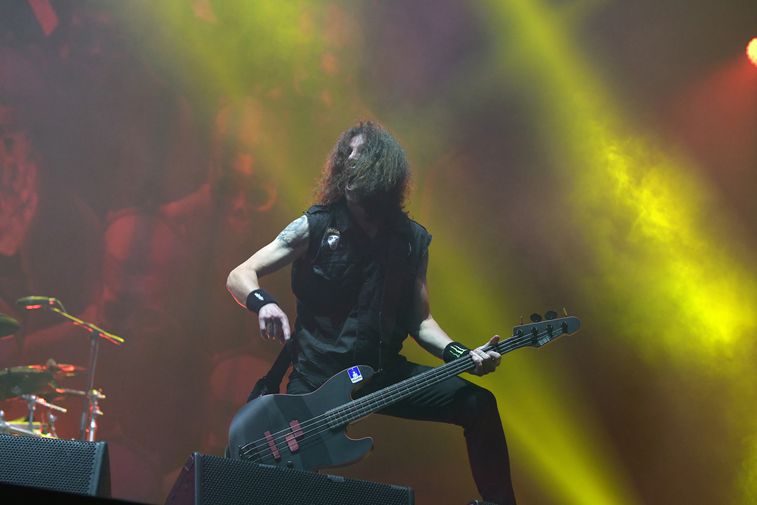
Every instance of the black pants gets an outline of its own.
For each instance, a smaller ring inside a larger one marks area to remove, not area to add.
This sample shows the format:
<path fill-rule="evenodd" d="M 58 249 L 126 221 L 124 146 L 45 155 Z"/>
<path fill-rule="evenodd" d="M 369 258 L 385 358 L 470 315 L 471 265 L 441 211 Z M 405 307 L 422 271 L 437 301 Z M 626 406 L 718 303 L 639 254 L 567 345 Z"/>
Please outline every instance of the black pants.
<path fill-rule="evenodd" d="M 410 396 L 382 410 L 377 413 L 403 418 L 449 423 L 463 427 L 473 476 L 480 494 L 484 500 L 501 505 L 512 505 L 516 503 L 511 481 L 507 446 L 494 395 L 487 390 L 458 377 L 453 377 Z M 369 393 L 430 369 L 429 367 L 404 361 L 376 376 L 360 391 L 360 395 Z M 286 391 L 291 394 L 302 394 L 310 392 L 314 389 L 295 372 L 290 377 Z"/>

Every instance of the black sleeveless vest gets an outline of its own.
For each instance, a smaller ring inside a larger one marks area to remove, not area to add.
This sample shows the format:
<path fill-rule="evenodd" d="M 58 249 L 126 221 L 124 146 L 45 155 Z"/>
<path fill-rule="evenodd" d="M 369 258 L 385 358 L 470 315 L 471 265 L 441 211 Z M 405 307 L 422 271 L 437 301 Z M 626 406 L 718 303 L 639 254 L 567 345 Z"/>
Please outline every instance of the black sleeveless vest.
<path fill-rule="evenodd" d="M 414 321 L 413 296 L 421 262 L 427 254 L 431 236 L 422 226 L 400 212 L 372 241 L 352 219 L 344 201 L 327 206 L 316 205 L 306 211 L 310 236 L 308 251 L 292 265 L 292 288 L 297 300 L 297 316 L 294 333 L 294 371 L 315 387 L 343 369 L 360 364 L 372 365 L 375 369 L 388 368 L 404 358 L 399 355 L 404 339 L 415 332 L 420 321 Z"/>

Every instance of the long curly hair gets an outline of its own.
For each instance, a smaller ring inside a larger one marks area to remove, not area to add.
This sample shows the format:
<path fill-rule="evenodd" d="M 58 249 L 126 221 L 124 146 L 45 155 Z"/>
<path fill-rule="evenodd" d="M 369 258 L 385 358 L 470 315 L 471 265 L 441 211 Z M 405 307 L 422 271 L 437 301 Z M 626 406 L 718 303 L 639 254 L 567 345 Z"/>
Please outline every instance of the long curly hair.
<path fill-rule="evenodd" d="M 342 133 L 324 165 L 318 189 L 318 200 L 320 204 L 327 205 L 339 202 L 345 199 L 345 191 L 348 187 L 356 197 L 369 216 L 375 217 L 403 211 L 405 200 L 410 187 L 410 170 L 404 151 L 397 140 L 384 128 L 375 121 L 360 121 L 356 125 Z M 364 142 L 359 151 L 357 159 L 348 160 L 351 150 L 350 142 L 355 136 L 363 134 Z"/>

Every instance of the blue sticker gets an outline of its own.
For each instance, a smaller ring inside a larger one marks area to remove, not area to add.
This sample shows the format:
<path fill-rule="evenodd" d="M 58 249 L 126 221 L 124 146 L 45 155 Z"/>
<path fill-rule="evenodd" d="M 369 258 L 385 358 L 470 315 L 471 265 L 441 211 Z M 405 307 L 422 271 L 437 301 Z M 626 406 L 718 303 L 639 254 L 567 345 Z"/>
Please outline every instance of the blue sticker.
<path fill-rule="evenodd" d="M 359 367 L 355 366 L 356 367 L 349 368 L 347 371 L 349 376 L 352 383 L 356 383 L 362 381 L 363 379 L 362 375 L 360 371 Z"/>

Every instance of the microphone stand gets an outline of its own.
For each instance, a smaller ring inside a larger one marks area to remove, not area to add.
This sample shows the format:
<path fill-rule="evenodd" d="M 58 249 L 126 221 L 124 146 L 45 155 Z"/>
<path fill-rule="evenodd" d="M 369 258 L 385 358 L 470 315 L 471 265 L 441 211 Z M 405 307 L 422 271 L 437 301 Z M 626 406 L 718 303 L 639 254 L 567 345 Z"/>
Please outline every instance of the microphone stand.
<path fill-rule="evenodd" d="M 95 441 L 97 426 L 96 416 L 103 414 L 98 405 L 98 400 L 104 398 L 101 392 L 94 390 L 94 381 L 100 338 L 104 339 L 115 345 L 119 346 L 125 343 L 125 339 L 104 330 L 91 323 L 82 320 L 51 304 L 43 304 L 42 306 L 90 332 L 90 350 L 87 394 L 84 399 L 80 430 L 81 439 L 85 441 Z"/>

